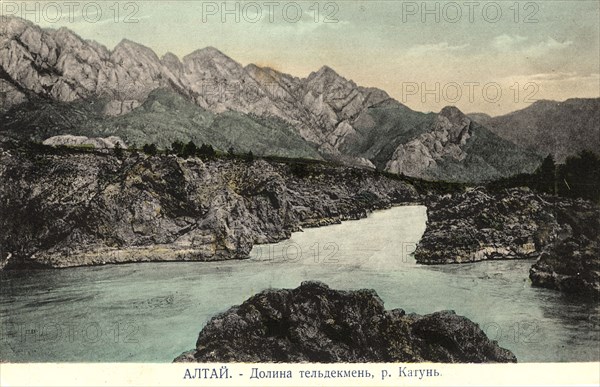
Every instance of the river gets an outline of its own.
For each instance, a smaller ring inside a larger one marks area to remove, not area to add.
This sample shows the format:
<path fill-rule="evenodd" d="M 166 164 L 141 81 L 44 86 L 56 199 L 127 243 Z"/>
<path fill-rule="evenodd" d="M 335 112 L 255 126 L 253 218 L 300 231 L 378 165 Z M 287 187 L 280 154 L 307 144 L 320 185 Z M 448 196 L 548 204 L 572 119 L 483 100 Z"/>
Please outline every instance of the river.
<path fill-rule="evenodd" d="M 2 273 L 0 358 L 4 361 L 25 362 L 170 362 L 178 355 L 194 347 L 199 331 L 210 318 L 266 288 L 294 288 L 305 280 L 320 280 L 337 289 L 371 288 L 376 290 L 388 309 L 397 308 L 422 314 L 451 309 L 477 322 L 490 337 L 514 352 L 520 362 L 600 361 L 599 308 L 597 304 L 573 299 L 555 291 L 532 287 L 527 274 L 533 261 L 492 261 L 460 265 L 418 266 L 411 254 L 425 229 L 426 209 L 421 206 L 406 206 L 373 213 L 366 219 L 295 233 L 289 241 L 254 247 L 249 260 L 205 263 L 201 262 L 149 263 L 34 271 L 27 273 L 12 272 Z"/>

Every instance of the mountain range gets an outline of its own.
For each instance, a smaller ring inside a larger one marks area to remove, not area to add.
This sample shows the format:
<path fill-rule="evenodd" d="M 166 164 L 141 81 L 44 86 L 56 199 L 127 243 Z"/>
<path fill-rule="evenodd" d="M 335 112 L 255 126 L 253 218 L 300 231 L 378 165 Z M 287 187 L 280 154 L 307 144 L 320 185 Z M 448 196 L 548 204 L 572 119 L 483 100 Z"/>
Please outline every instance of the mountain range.
<path fill-rule="evenodd" d="M 251 64 L 243 66 L 213 47 L 201 49 L 181 58 L 169 52 L 160 58 L 151 49 L 124 39 L 112 51 L 97 42 L 82 39 L 67 28 L 45 29 L 23 19 L 8 17 L 0 27 L 0 111 L 3 115 L 1 132 L 14 137 L 38 141 L 64 134 L 98 137 L 118 136 L 132 147 L 154 142 L 160 148 L 166 148 L 174 141 L 208 143 L 223 151 L 232 147 L 238 152 L 299 158 L 322 159 L 428 179 L 475 182 L 494 179 L 535 170 L 541 162 L 541 156 L 531 143 L 520 141 L 480 115 L 472 119 L 454 107 L 447 107 L 437 114 L 414 111 L 392 98 L 383 90 L 358 86 L 326 66 L 302 79 L 272 69 Z M 489 123 L 498 133 L 486 128 Z"/>
<path fill-rule="evenodd" d="M 583 150 L 588 150 L 596 152 L 600 149 L 600 98 L 574 98 L 562 102 L 542 100 L 537 101 L 526 108 L 509 114 L 496 117 L 492 117 L 480 114 L 468 115 L 474 120 L 489 128 L 503 138 L 532 150 L 544 156 L 550 154 L 559 162 L 563 162 L 568 156 L 572 156 Z"/>

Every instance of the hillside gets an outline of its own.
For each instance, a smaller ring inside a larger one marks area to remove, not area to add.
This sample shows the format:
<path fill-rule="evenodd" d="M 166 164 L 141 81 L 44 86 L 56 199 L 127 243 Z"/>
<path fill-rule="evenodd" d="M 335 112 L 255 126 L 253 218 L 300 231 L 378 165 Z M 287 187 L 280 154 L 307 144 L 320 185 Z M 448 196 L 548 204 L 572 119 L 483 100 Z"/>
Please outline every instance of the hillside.
<path fill-rule="evenodd" d="M 474 119 L 501 137 L 516 144 L 521 144 L 544 157 L 551 153 L 558 162 L 563 162 L 569 156 L 573 156 L 583 150 L 589 150 L 597 153 L 600 148 L 600 98 L 590 99 L 576 98 L 578 99 L 569 99 L 563 102 L 541 100 L 524 109 L 505 115 L 497 117 L 488 117 L 478 116 Z"/>

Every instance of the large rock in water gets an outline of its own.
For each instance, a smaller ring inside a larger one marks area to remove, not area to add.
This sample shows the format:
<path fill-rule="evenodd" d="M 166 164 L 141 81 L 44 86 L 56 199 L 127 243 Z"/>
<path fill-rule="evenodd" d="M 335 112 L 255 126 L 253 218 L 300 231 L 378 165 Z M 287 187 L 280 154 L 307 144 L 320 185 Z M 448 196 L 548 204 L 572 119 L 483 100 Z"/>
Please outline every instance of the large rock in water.
<path fill-rule="evenodd" d="M 266 290 L 252 297 L 243 303 L 213 318 L 200 333 L 195 350 L 187 352 L 176 358 L 175 362 L 417 362 L 475 363 L 490 362 L 516 362 L 516 357 L 509 351 L 498 346 L 496 342 L 489 340 L 477 324 L 450 311 L 438 312 L 424 316 L 406 313 L 400 309 L 386 311 L 383 302 L 373 290 L 337 291 L 320 282 L 305 282 L 297 289 Z"/>

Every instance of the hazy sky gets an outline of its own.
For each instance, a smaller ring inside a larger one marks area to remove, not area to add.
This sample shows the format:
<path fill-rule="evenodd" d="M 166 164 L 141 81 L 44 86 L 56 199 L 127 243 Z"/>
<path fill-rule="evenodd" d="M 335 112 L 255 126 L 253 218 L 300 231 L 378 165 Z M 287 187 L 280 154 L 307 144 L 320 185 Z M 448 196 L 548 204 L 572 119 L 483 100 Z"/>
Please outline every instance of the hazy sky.
<path fill-rule="evenodd" d="M 254 63 L 303 77 L 325 65 L 361 85 L 381 88 L 411 108 L 422 111 L 438 111 L 445 105 L 455 105 L 465 112 L 484 112 L 495 115 L 519 109 L 538 99 L 562 100 L 573 97 L 598 97 L 600 92 L 599 0 L 551 1 L 441 1 L 259 1 L 253 2 L 165 1 L 118 2 L 119 13 L 115 12 L 114 1 L 81 2 L 70 5 L 66 2 L 39 3 L 39 19 L 32 13 L 21 15 L 46 27 L 66 26 L 85 38 L 95 40 L 112 49 L 123 37 L 153 48 L 160 56 L 169 50 L 181 57 L 199 48 L 214 46 L 242 64 Z M 1 1 L 3 14 L 24 12 L 22 2 Z"/>

